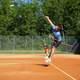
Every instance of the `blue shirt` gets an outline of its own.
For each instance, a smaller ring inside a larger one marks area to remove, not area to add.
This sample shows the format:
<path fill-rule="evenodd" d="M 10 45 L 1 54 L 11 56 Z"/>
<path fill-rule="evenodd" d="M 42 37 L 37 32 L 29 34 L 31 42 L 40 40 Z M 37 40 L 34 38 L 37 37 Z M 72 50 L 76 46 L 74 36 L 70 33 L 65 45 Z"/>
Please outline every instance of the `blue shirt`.
<path fill-rule="evenodd" d="M 54 36 L 58 41 L 62 41 L 62 39 L 60 31 L 58 31 L 56 30 L 56 26 L 53 24 L 51 24 L 52 28 L 52 32 Z"/>

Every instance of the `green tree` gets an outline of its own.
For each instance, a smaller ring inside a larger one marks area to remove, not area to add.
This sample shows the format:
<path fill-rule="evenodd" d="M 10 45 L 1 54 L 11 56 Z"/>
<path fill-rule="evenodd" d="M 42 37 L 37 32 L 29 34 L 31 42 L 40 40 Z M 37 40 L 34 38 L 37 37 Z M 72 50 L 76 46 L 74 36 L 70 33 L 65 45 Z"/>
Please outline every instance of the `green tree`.
<path fill-rule="evenodd" d="M 30 3 L 25 3 L 25 1 L 20 0 L 14 1 L 16 0 L 0 0 L 0 34 L 5 35 L 41 35 L 46 34 L 46 35 L 50 33 L 50 27 L 44 19 L 44 16 L 42 15 L 47 15 L 51 18 L 55 25 L 58 24 L 58 23 L 63 25 L 64 27 L 64 28 L 66 35 L 75 35 L 75 36 L 80 34 L 80 0 L 52 0 L 32 0 L 32 2 Z"/>
<path fill-rule="evenodd" d="M 75 1 L 77 0 L 46 0 L 44 4 L 44 11 L 45 15 L 46 15 L 50 16 L 54 23 L 54 24 L 61 23 L 64 27 L 64 28 L 66 35 L 75 35 L 76 37 L 76 32 L 79 36 L 80 30 L 80 24 L 79 26 L 80 22 L 80 0 Z"/>
<path fill-rule="evenodd" d="M 71 1 L 70 0 L 66 0 L 66 2 L 65 2 L 65 6 L 64 6 L 64 24 L 66 28 L 65 28 L 66 29 L 66 32 L 68 35 L 75 35 L 76 36 L 76 33 L 79 33 L 80 32 L 80 25 L 79 25 L 79 21 L 80 21 L 80 0 L 78 0 L 76 1 L 76 0 L 71 0 Z M 79 34 L 78 35 L 79 35 Z"/>

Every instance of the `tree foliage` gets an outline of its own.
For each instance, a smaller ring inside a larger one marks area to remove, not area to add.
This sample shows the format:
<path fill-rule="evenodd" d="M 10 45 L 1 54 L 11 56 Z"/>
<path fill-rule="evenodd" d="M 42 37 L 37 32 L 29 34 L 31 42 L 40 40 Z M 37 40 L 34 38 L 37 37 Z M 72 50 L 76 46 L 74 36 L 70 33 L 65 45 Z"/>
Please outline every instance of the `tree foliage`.
<path fill-rule="evenodd" d="M 68 35 L 73 35 L 75 36 L 80 34 L 80 0 L 32 0 L 32 2 L 30 1 L 29 3 L 24 0 L 23 1 L 21 0 L 17 0 L 17 2 L 14 0 L 0 0 L 0 34 L 3 35 L 42 35 L 46 34 L 46 35 L 50 33 L 50 27 L 42 15 L 42 14 L 47 15 L 49 16 L 55 25 L 58 24 L 58 23 L 63 25 L 64 26 L 65 34 Z"/>

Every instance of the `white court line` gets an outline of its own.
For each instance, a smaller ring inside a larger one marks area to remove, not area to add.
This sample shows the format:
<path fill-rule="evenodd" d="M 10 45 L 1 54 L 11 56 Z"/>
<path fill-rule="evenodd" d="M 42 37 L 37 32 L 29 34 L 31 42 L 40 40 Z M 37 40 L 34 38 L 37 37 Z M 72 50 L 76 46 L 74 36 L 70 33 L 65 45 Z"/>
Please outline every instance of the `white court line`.
<path fill-rule="evenodd" d="M 42 76 L 46 76 L 51 75 L 53 74 L 48 74 L 36 72 L 30 71 L 16 71 L 12 72 L 6 72 L 0 73 L 0 75 L 10 75 L 8 76 L 15 75 L 21 75 L 19 74 L 24 75 L 33 75 Z"/>
<path fill-rule="evenodd" d="M 18 64 L 22 64 L 31 63 L 29 62 L 10 62 L 6 63 L 0 63 L 0 65 L 13 65 Z"/>
<path fill-rule="evenodd" d="M 12 65 L 17 64 L 22 64 L 20 63 L 0 63 L 0 65 L 11 65 L 14 64 Z"/>
<path fill-rule="evenodd" d="M 76 79 L 75 78 L 71 76 L 67 73 L 55 65 L 51 63 L 51 65 L 57 69 L 57 70 L 71 78 L 73 80 L 78 80 Z"/>

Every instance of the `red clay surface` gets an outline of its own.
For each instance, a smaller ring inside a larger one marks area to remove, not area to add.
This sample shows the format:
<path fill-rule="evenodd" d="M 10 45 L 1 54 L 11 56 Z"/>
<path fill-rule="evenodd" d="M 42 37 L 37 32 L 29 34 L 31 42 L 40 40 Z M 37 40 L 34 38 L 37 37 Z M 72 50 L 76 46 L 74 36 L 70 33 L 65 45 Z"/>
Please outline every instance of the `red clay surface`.
<path fill-rule="evenodd" d="M 52 63 L 48 66 L 46 66 L 46 63 L 44 61 L 44 55 L 42 54 L 16 54 L 18 55 L 14 54 L 0 54 L 0 80 L 80 80 L 80 55 L 76 55 L 70 54 L 71 55 L 63 54 L 55 54 L 53 59 L 52 57 Z"/>

